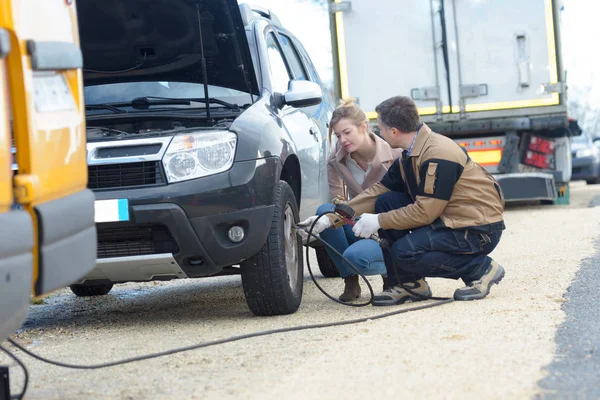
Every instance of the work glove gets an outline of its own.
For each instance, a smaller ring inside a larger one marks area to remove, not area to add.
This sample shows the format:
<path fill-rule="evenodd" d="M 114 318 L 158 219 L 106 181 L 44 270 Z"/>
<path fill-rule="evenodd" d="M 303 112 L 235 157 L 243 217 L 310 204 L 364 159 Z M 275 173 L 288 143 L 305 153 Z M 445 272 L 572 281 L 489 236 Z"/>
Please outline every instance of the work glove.
<path fill-rule="evenodd" d="M 303 246 L 317 239 L 313 236 L 309 237 L 308 232 L 311 226 L 318 217 L 319 216 L 312 216 L 301 222 L 296 225 L 298 229 L 297 232 L 301 236 Z M 312 232 L 313 235 L 317 235 L 323 231 L 331 226 L 331 222 L 327 216 L 323 216 L 318 220 L 313 229 Z"/>
<path fill-rule="evenodd" d="M 380 229 L 380 225 L 378 219 L 378 214 L 373 214 L 363 213 L 353 227 L 353 232 L 357 237 L 366 238 L 370 238 L 374 234 Z"/>

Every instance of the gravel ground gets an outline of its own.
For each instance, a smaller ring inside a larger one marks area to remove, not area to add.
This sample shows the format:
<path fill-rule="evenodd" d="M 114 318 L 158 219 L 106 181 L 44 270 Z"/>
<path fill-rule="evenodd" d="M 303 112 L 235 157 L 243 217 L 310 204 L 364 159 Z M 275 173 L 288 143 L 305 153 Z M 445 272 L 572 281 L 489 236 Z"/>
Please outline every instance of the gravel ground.
<path fill-rule="evenodd" d="M 506 268 L 506 277 L 484 301 L 454 303 L 354 325 L 286 333 L 240 341 L 112 368 L 89 371 L 64 369 L 43 364 L 15 351 L 26 363 L 31 374 L 27 399 L 286 399 L 409 396 L 427 399 L 529 398 L 542 396 L 544 391 L 537 383 L 545 379 L 557 349 L 555 338 L 558 327 L 565 321 L 564 296 L 583 260 L 594 255 L 594 242 L 600 235 L 600 207 L 590 207 L 592 200 L 600 194 L 600 187 L 577 184 L 572 187 L 571 206 L 520 205 L 506 211 L 507 230 L 493 256 Z M 333 303 L 323 296 L 307 277 L 301 309 L 293 315 L 267 318 L 254 317 L 247 309 L 239 277 L 220 277 L 202 280 L 120 285 L 104 298 L 77 298 L 65 290 L 55 292 L 40 305 L 31 305 L 29 319 L 14 338 L 37 353 L 55 360 L 82 364 L 99 363 L 262 330 L 364 317 L 415 306 L 349 308 Z M 435 296 L 450 296 L 461 282 L 430 279 Z M 331 293 L 338 294 L 343 287 L 340 279 L 322 279 L 318 282 Z M 11 367 L 12 391 L 17 392 L 22 386 L 22 373 Z M 372 278 L 375 288 L 379 289 L 382 279 Z M 12 365 L 4 355 L 0 355 L 0 363 Z"/>

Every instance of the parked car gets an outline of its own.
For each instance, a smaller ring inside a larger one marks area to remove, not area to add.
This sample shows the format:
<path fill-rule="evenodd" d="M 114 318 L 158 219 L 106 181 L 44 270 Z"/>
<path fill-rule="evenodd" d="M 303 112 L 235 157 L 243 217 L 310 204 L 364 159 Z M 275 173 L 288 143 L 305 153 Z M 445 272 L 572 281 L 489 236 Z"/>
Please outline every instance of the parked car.
<path fill-rule="evenodd" d="M 586 132 L 582 132 L 582 135 L 572 137 L 572 175 L 571 180 L 584 180 L 589 184 L 595 184 L 600 183 L 600 147 L 595 144 L 593 139 Z M 600 143 L 599 138 L 595 138 L 596 143 Z"/>
<path fill-rule="evenodd" d="M 107 295 L 115 283 L 241 274 L 244 293 L 250 310 L 257 315 L 293 314 L 301 304 L 303 284 L 303 255 L 301 242 L 293 227 L 300 220 L 314 214 L 318 206 L 328 200 L 326 157 L 329 150 L 327 130 L 334 106 L 304 46 L 268 11 L 230 0 L 78 0 L 78 13 L 84 64 L 85 101 L 87 112 L 89 187 L 95 191 L 98 240 L 97 268 L 70 287 L 77 296 Z"/>

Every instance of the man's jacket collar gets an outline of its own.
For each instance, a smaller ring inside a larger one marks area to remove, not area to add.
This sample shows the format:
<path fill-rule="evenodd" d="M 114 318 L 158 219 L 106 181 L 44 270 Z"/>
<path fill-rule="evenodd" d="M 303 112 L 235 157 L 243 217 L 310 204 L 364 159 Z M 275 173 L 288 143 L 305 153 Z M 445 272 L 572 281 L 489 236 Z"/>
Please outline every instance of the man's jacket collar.
<path fill-rule="evenodd" d="M 416 157 L 420 155 L 425 144 L 431 135 L 432 131 L 424 122 L 418 133 L 414 144 L 411 152 L 409 156 L 412 157 Z"/>

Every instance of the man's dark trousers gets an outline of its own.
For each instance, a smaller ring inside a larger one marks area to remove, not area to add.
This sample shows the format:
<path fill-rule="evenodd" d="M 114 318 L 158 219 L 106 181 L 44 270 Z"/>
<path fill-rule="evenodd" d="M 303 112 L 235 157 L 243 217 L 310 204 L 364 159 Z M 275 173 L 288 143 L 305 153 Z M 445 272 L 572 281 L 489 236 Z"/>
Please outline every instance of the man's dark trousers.
<path fill-rule="evenodd" d="M 449 229 L 440 224 L 441 221 L 436 221 L 431 225 L 425 226 L 410 230 L 379 230 L 379 236 L 388 240 L 390 244 L 383 252 L 389 280 L 390 286 L 394 286 L 400 283 L 412 282 L 427 277 L 439 277 L 453 279 L 461 278 L 466 282 L 478 279 L 485 273 L 491 262 L 491 258 L 486 255 L 492 252 L 499 242 L 502 231 L 484 234 L 461 229 Z M 403 207 L 413 203 L 409 194 L 401 192 L 386 192 L 378 198 L 375 205 L 375 214 L 383 213 Z"/>

